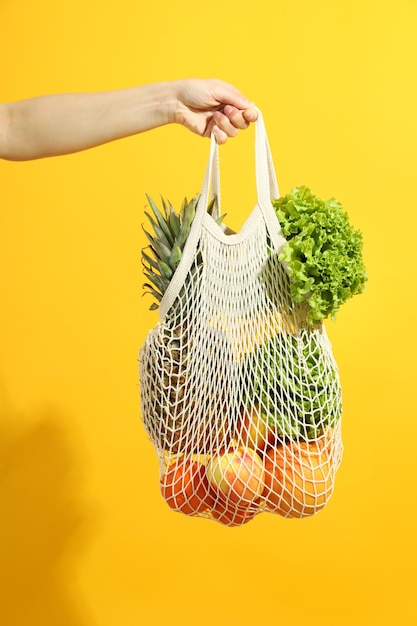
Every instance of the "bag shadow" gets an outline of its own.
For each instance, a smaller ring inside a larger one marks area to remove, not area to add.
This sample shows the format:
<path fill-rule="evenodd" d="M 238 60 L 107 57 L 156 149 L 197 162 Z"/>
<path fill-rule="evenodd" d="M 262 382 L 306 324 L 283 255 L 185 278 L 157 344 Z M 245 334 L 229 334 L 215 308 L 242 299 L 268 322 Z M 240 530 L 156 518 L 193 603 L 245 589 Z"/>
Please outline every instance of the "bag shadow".
<path fill-rule="evenodd" d="M 93 508 L 84 500 L 82 483 L 86 465 L 78 448 L 70 444 L 71 436 L 66 427 L 68 420 L 49 410 L 30 419 L 4 411 L 0 408 L 0 623 L 10 626 L 21 626 L 29 624 L 47 626 L 89 626 L 93 623 L 88 617 L 88 609 L 76 582 L 77 563 L 88 544 L 96 524 Z"/>

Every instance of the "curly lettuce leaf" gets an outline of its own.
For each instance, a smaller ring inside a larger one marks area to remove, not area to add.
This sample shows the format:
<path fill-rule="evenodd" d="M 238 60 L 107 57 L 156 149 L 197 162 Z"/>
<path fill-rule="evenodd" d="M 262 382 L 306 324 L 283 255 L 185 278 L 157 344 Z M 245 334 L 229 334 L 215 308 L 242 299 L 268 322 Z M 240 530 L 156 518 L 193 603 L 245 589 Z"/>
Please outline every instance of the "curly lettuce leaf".
<path fill-rule="evenodd" d="M 329 317 L 334 318 L 341 305 L 354 295 L 363 292 L 367 278 L 362 256 L 362 234 L 351 226 L 347 215 L 338 201 L 334 198 L 325 201 L 315 196 L 308 187 L 302 186 L 294 189 L 284 197 L 271 201 L 287 242 L 278 258 L 286 263 L 291 279 L 291 297 L 295 303 L 308 303 L 308 323 L 314 325 Z"/>

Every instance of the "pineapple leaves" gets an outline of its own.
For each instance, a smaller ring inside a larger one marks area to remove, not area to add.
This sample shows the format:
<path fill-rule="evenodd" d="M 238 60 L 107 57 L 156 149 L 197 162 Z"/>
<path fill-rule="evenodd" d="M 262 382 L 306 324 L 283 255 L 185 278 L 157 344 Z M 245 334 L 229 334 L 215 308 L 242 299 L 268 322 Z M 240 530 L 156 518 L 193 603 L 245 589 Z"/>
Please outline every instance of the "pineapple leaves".
<path fill-rule="evenodd" d="M 169 264 L 171 253 L 171 252 L 170 248 L 161 241 L 157 239 L 154 239 L 154 241 L 153 246 L 159 260 L 167 264 Z"/>
<path fill-rule="evenodd" d="M 165 219 L 155 203 L 150 196 L 146 195 L 146 196 L 154 214 L 161 229 L 165 236 L 168 241 L 168 246 L 173 244 L 172 234 L 168 226 L 166 216 Z M 159 236 L 156 232 L 155 233 Z M 166 213 L 166 208 L 165 211 Z"/>
<path fill-rule="evenodd" d="M 145 211 L 145 215 L 149 221 L 151 233 L 143 228 L 150 245 L 142 249 L 142 257 L 143 271 L 147 281 L 143 286 L 145 293 L 150 294 L 155 300 L 150 307 L 151 311 L 157 309 L 175 271 L 181 260 L 184 247 L 188 238 L 195 215 L 199 196 L 196 196 L 189 201 L 185 197 L 179 212 L 175 211 L 174 207 L 161 196 L 162 212 L 151 197 L 146 194 L 149 205 L 151 209 L 151 213 Z M 207 208 L 207 212 L 212 216 L 216 201 L 214 197 Z M 215 220 L 220 225 L 224 215 Z"/>
<path fill-rule="evenodd" d="M 149 255 L 147 254 L 146 249 L 142 249 L 142 262 L 144 266 L 145 267 L 146 267 L 145 263 L 147 263 L 150 267 L 156 269 L 154 270 L 158 270 L 158 265 L 154 259 Z"/>
<path fill-rule="evenodd" d="M 170 204 L 169 222 L 168 220 L 169 227 L 175 237 L 177 237 L 180 231 L 181 225 L 180 219 L 176 213 L 175 212 L 174 208 Z"/>
<path fill-rule="evenodd" d="M 191 202 L 184 211 L 183 216 L 181 227 L 178 235 L 176 239 L 176 243 L 182 250 L 188 237 L 191 227 L 193 221 L 195 216 L 195 204 L 192 200 Z"/>
<path fill-rule="evenodd" d="M 152 295 L 158 302 L 159 303 L 162 298 L 162 294 L 160 292 L 156 291 L 154 287 L 150 284 L 146 283 L 142 286 L 145 290 L 143 295 L 148 294 Z M 160 305 L 155 302 L 151 305 L 153 309 L 160 307 L 158 306 Z"/>
<path fill-rule="evenodd" d="M 175 268 L 177 267 L 182 257 L 182 251 L 180 247 L 177 242 L 175 242 L 171 251 L 170 260 L 170 267 L 174 269 Z"/>
<path fill-rule="evenodd" d="M 159 223 L 155 222 L 155 221 L 149 213 L 145 212 L 146 217 L 148 218 L 151 224 L 157 238 L 157 239 L 163 243 L 168 247 L 170 247 L 173 243 L 171 239 L 167 237 L 164 231 L 159 225 Z"/>
<path fill-rule="evenodd" d="M 173 274 L 173 269 L 167 264 L 162 261 L 161 261 L 159 265 L 160 270 L 162 275 L 169 280 L 170 280 Z"/>

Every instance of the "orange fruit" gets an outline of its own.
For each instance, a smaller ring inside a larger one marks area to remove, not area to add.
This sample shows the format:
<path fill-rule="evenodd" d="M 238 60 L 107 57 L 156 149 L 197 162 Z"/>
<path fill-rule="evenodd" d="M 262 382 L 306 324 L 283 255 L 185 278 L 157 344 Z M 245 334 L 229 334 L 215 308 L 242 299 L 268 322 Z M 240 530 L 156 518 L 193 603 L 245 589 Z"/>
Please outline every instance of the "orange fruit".
<path fill-rule="evenodd" d="M 269 450 L 265 457 L 265 485 L 264 498 L 268 510 L 290 518 L 300 518 L 310 516 L 318 512 L 325 506 L 333 491 L 334 477 L 333 465 L 330 461 L 328 447 L 319 446 L 314 442 L 292 442 Z"/>
<path fill-rule="evenodd" d="M 212 507 L 214 500 L 211 494 L 204 465 L 198 461 L 188 460 L 180 460 L 174 462 L 162 476 L 160 481 L 161 493 L 166 502 L 173 510 L 182 512 L 187 515 L 195 515 L 203 512 Z"/>

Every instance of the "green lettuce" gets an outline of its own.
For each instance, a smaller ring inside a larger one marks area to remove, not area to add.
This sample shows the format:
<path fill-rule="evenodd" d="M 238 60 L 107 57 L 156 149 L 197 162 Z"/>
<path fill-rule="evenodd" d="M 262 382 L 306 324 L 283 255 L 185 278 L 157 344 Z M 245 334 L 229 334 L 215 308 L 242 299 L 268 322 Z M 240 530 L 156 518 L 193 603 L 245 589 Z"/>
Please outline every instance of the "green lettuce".
<path fill-rule="evenodd" d="M 315 196 L 308 187 L 300 186 L 282 198 L 271 200 L 281 227 L 286 243 L 279 257 L 286 264 L 291 280 L 290 287 L 292 300 L 296 303 L 308 303 L 307 322 L 313 326 L 328 317 L 334 318 L 341 305 L 354 295 L 363 292 L 367 278 L 362 256 L 362 234 L 350 225 L 348 216 L 335 198 L 325 201 Z"/>
<path fill-rule="evenodd" d="M 342 401 L 341 388 L 337 370 L 332 360 L 323 350 L 318 333 L 307 329 L 298 335 L 278 335 L 259 348 L 254 356 L 255 372 L 253 384 L 253 396 L 259 398 L 262 415 L 282 438 L 311 440 L 317 438 L 329 427 L 335 427 L 340 419 L 342 410 Z"/>

